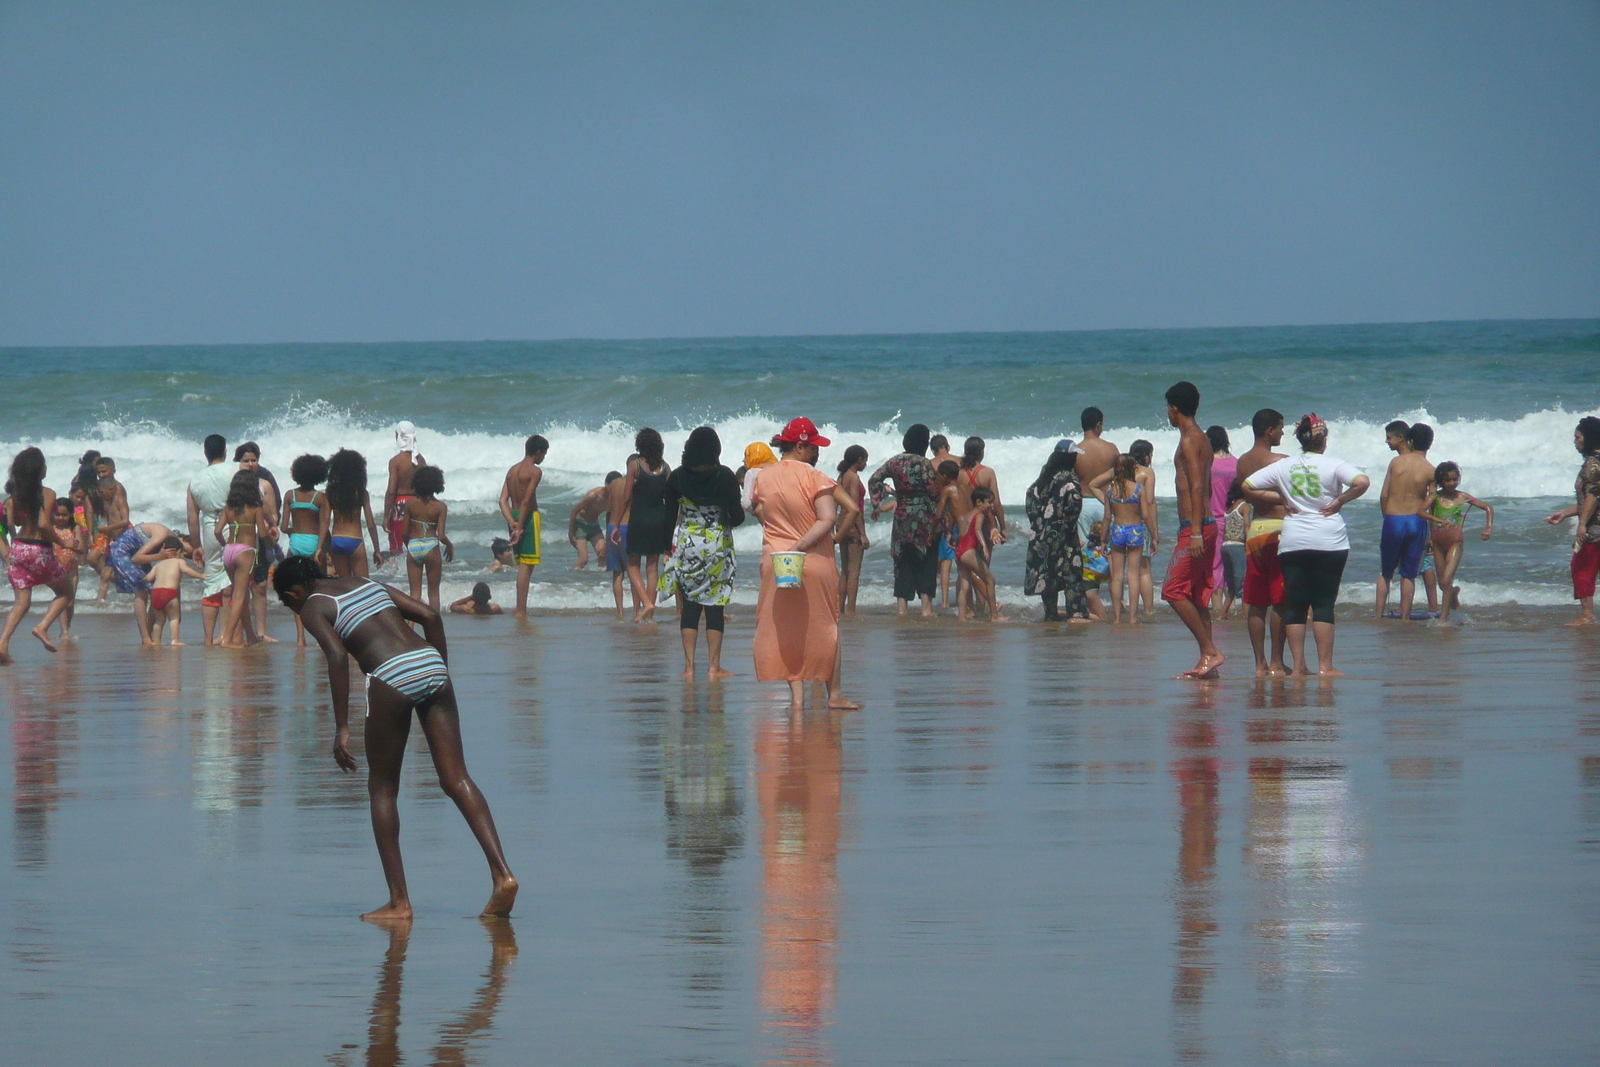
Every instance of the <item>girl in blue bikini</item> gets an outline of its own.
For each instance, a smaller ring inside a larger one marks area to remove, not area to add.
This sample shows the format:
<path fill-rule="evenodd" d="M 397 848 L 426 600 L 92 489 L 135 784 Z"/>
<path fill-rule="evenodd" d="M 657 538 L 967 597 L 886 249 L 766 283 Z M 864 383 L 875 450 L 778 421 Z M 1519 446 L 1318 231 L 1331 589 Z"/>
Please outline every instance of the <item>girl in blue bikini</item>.
<path fill-rule="evenodd" d="M 337 574 L 342 577 L 353 575 L 365 577 L 369 569 L 361 526 L 363 517 L 373 540 L 373 566 L 380 565 L 383 561 L 377 524 L 374 519 L 367 487 L 367 471 L 365 458 L 357 452 L 341 449 L 328 460 L 327 496 L 331 510 L 331 523 L 329 533 L 329 551 Z"/>
<path fill-rule="evenodd" d="M 368 679 L 364 724 L 372 824 L 389 892 L 387 904 L 361 917 L 373 922 L 410 922 L 412 914 L 399 843 L 397 792 L 413 711 L 424 731 L 441 788 L 460 810 L 487 857 L 493 889 L 482 915 L 509 916 L 519 887 L 506 862 L 488 804 L 467 772 L 461 741 L 459 714 L 446 660 L 445 632 L 440 614 L 420 601 L 364 577 L 325 578 L 313 558 L 297 556 L 286 559 L 275 571 L 273 585 L 283 604 L 297 615 L 326 654 L 336 730 L 332 753 L 341 770 L 354 771 L 359 766 L 349 751 L 349 662 L 352 657 Z M 410 624 L 421 624 L 421 637 Z"/>
<path fill-rule="evenodd" d="M 306 454 L 296 458 L 291 467 L 291 475 L 296 487 L 285 494 L 283 521 L 288 537 L 288 557 L 300 556 L 313 559 L 325 574 L 328 562 L 328 548 L 331 511 L 326 495 L 315 488 L 327 480 L 328 461 L 320 455 Z M 304 626 L 296 616 L 297 647 L 306 646 Z"/>
<path fill-rule="evenodd" d="M 1126 579 L 1130 622 L 1136 624 L 1142 569 L 1144 565 L 1143 548 L 1148 538 L 1147 520 L 1153 507 L 1153 494 L 1147 490 L 1137 462 L 1131 454 L 1123 453 L 1116 459 L 1111 470 L 1103 473 L 1091 483 L 1091 490 L 1106 503 L 1107 530 L 1105 538 L 1110 565 L 1110 592 L 1112 600 L 1112 622 L 1120 622 L 1123 583 Z"/>

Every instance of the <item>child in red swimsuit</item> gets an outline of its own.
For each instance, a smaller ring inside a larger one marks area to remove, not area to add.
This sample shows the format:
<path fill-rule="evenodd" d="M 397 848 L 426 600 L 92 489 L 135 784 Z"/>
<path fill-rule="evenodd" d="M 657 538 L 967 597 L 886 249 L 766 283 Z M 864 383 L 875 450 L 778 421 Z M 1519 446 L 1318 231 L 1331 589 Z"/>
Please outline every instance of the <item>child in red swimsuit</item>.
<path fill-rule="evenodd" d="M 991 622 L 1007 621 L 999 612 L 995 581 L 988 564 L 990 549 L 990 535 L 989 530 L 994 500 L 993 493 L 985 487 L 975 487 L 971 493 L 972 509 L 957 522 L 957 530 L 959 537 L 955 551 L 962 576 L 981 599 L 986 599 L 989 605 L 989 618 Z M 966 598 L 958 596 L 958 620 L 964 621 L 968 615 Z"/>
<path fill-rule="evenodd" d="M 163 625 L 171 623 L 170 645 L 175 647 L 185 644 L 180 640 L 181 604 L 179 590 L 181 579 L 186 576 L 204 581 L 205 573 L 194 568 L 187 560 L 183 544 L 177 536 L 169 536 L 161 545 L 157 562 L 153 564 L 146 579 L 150 585 L 150 623 L 155 644 L 160 645 Z"/>

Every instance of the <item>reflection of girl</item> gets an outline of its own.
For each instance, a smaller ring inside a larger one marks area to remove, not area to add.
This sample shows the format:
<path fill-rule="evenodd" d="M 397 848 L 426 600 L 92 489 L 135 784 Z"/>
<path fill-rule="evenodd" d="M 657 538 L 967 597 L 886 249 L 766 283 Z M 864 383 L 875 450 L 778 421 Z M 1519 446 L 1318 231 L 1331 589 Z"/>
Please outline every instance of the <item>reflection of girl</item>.
<path fill-rule="evenodd" d="M 868 461 L 868 452 L 862 445 L 852 445 L 847 448 L 841 461 L 837 466 L 839 487 L 854 500 L 858 510 L 856 514 L 843 516 L 834 537 L 839 549 L 840 589 L 841 614 L 855 614 L 861 566 L 865 549 L 870 545 L 865 526 L 865 508 L 866 488 L 860 476 Z"/>
<path fill-rule="evenodd" d="M 368 680 L 364 726 L 373 828 L 389 891 L 388 903 L 362 917 L 373 921 L 409 921 L 412 915 L 399 843 L 397 800 L 400 772 L 413 712 L 422 726 L 441 788 L 458 807 L 478 841 L 489 864 L 494 885 L 483 915 L 509 915 L 519 887 L 505 860 L 489 807 L 467 771 L 461 743 L 459 713 L 446 662 L 445 634 L 440 614 L 426 605 L 387 586 L 361 577 L 323 578 L 313 559 L 293 556 L 278 565 L 272 584 L 284 605 L 297 614 L 326 654 L 336 729 L 332 755 L 340 768 L 350 772 L 358 766 L 348 750 L 349 661 L 353 657 Z M 422 637 L 411 628 L 412 622 L 423 626 Z"/>
<path fill-rule="evenodd" d="M 1422 516 L 1432 525 L 1432 540 L 1440 576 L 1442 604 L 1440 622 L 1447 620 L 1451 609 L 1458 606 L 1458 593 L 1454 580 L 1464 552 L 1464 525 L 1468 508 L 1475 507 L 1486 511 L 1488 517 L 1480 540 L 1489 540 L 1492 534 L 1493 522 L 1493 508 L 1468 494 L 1460 492 L 1461 472 L 1457 463 L 1447 461 L 1436 466 L 1434 480 L 1438 490 L 1431 498 Z"/>

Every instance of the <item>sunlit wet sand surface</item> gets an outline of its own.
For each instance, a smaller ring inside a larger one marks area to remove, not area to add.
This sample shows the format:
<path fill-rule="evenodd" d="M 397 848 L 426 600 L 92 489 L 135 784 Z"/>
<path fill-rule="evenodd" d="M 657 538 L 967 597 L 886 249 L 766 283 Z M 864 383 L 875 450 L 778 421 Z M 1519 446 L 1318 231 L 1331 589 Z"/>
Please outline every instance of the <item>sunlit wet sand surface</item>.
<path fill-rule="evenodd" d="M 1220 685 L 1171 682 L 1195 649 L 1171 619 L 1133 629 L 897 623 L 878 615 L 846 623 L 846 688 L 862 712 L 787 714 L 786 692 L 751 680 L 747 610 L 729 628 L 730 683 L 683 686 L 676 628 L 619 626 L 587 615 L 450 624 L 468 764 L 491 803 L 522 893 L 509 923 L 476 919 L 490 885 L 480 851 L 433 779 L 418 730 L 407 765 L 402 834 L 417 921 L 406 931 L 358 922 L 385 894 L 367 820 L 364 780 L 334 767 L 322 656 L 282 646 L 242 653 L 138 650 L 125 618 L 80 618 L 78 644 L 55 659 L 29 648 L 0 677 L 8 733 L 9 851 L 0 867 L 0 1025 L 8 1064 L 764 1063 L 1570 1063 L 1592 1061 L 1600 1033 L 1600 637 L 1542 624 L 1446 631 L 1340 623 L 1340 681 L 1255 684 L 1242 627 L 1229 623 L 1222 644 L 1231 657 Z"/>

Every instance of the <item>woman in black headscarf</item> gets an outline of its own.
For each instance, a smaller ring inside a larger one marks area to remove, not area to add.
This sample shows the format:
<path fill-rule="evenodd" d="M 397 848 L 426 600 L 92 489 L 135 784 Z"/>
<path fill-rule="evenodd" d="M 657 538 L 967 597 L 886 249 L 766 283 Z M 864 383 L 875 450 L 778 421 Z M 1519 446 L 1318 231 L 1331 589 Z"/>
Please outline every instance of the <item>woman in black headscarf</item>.
<path fill-rule="evenodd" d="M 1089 610 L 1082 573 L 1083 561 L 1077 526 L 1082 506 L 1081 488 L 1074 470 L 1077 454 L 1072 442 L 1063 439 L 1051 453 L 1039 476 L 1026 492 L 1026 510 L 1031 530 L 1026 562 L 1024 591 L 1027 596 L 1041 596 L 1046 621 L 1057 621 L 1062 618 L 1058 604 L 1064 596 L 1067 619 L 1088 618 Z"/>
<path fill-rule="evenodd" d="M 676 533 L 658 585 L 662 593 L 682 595 L 680 627 L 686 662 L 684 677 L 693 679 L 698 629 L 702 612 L 706 621 L 709 679 L 732 677 L 720 664 L 725 606 L 730 602 L 735 566 L 731 529 L 743 523 L 745 514 L 740 502 L 740 486 L 732 471 L 720 464 L 721 442 L 713 429 L 704 425 L 692 431 L 682 453 L 682 464 L 668 477 L 666 488 L 667 524 Z"/>

